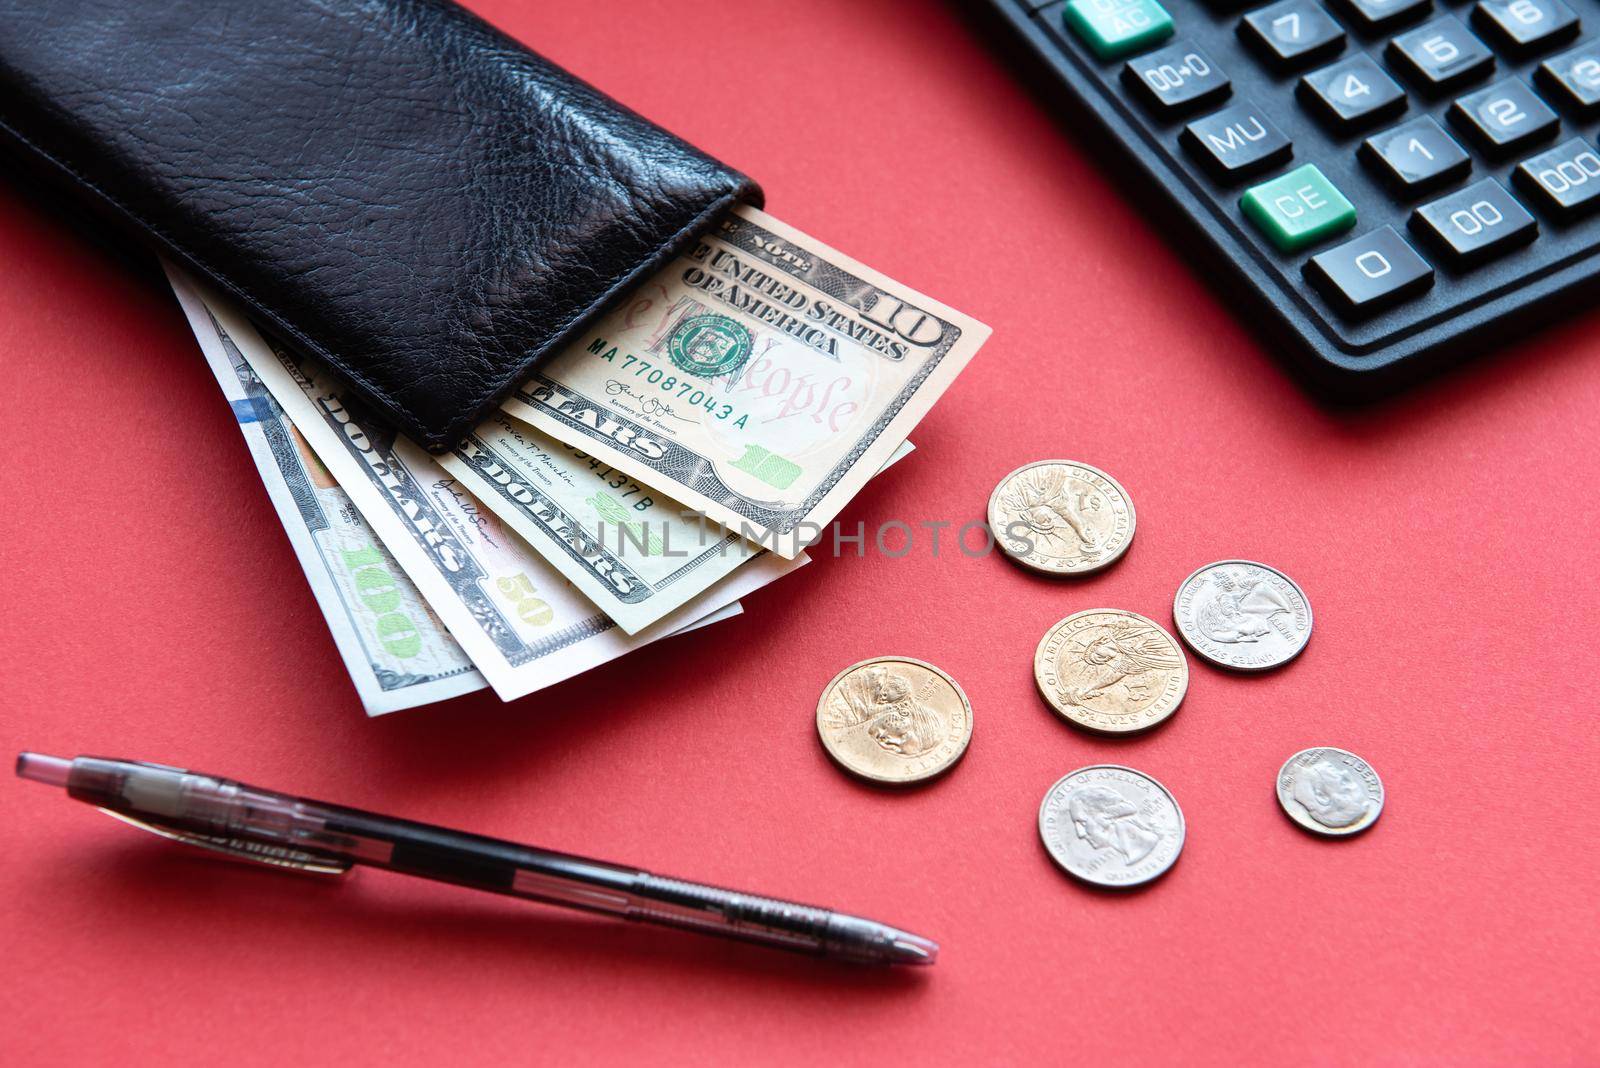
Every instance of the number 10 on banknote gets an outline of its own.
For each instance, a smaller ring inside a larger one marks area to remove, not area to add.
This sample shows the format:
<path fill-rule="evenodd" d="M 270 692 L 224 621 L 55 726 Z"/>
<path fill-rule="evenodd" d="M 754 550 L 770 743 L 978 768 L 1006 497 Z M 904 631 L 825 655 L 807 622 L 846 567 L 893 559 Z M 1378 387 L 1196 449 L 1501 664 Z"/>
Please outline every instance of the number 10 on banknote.
<path fill-rule="evenodd" d="M 504 409 L 559 440 L 587 451 L 733 531 L 788 558 L 798 554 L 882 466 L 990 334 L 989 328 L 848 258 L 754 208 L 739 206 L 699 242 L 589 329 L 510 397 Z"/>

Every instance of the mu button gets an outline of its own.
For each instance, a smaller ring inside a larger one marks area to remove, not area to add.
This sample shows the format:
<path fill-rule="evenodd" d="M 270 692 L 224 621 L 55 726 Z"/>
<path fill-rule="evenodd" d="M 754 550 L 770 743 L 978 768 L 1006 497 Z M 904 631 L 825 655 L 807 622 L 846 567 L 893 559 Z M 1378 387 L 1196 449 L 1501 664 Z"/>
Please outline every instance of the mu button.
<path fill-rule="evenodd" d="M 1292 151 L 1291 141 L 1249 101 L 1242 100 L 1233 105 L 1188 124 L 1179 139 L 1219 180 L 1230 181 L 1276 167 L 1290 158 Z"/>

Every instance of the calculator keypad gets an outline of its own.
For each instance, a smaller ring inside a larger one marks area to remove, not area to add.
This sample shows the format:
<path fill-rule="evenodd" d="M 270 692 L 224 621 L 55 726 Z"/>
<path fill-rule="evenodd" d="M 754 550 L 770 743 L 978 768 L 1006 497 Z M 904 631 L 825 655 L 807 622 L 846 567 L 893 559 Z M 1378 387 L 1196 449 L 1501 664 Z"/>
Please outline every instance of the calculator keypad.
<path fill-rule="evenodd" d="M 1536 74 L 1539 84 L 1561 108 L 1581 118 L 1592 118 L 1600 113 L 1600 39 L 1584 43 L 1541 64 Z"/>
<path fill-rule="evenodd" d="M 1365 54 L 1357 54 L 1303 76 L 1299 85 L 1300 96 L 1312 104 L 1335 129 L 1346 130 L 1372 126 L 1403 111 L 1406 105 L 1406 97 L 1402 88 Z"/>
<path fill-rule="evenodd" d="M 1185 128 L 1181 140 L 1194 156 L 1221 181 L 1232 181 L 1273 168 L 1288 160 L 1292 154 L 1292 142 L 1266 117 L 1266 113 L 1247 100 L 1241 100 L 1216 113 L 1190 123 Z"/>
<path fill-rule="evenodd" d="M 1431 0 L 1337 0 L 1337 6 L 1354 24 L 1367 31 L 1374 32 L 1386 27 L 1403 23 L 1419 16 L 1431 9 Z"/>
<path fill-rule="evenodd" d="M 1356 225 L 1356 209 L 1314 164 L 1305 164 L 1291 172 L 1253 187 L 1241 199 L 1242 212 L 1280 251 L 1291 252 L 1319 243 Z"/>
<path fill-rule="evenodd" d="M 1168 12 L 1155 0 L 1072 0 L 1066 6 L 1063 18 L 1068 28 L 1101 59 L 1112 59 L 1141 51 L 1172 36 L 1174 23 Z"/>
<path fill-rule="evenodd" d="M 1311 258 L 1306 265 L 1305 275 L 1324 295 L 1350 313 L 1364 314 L 1398 302 L 1429 287 L 1434 280 L 1434 269 L 1390 226 L 1385 226 Z"/>
<path fill-rule="evenodd" d="M 1360 150 L 1361 158 L 1398 194 L 1409 197 L 1450 183 L 1466 175 L 1471 168 L 1471 159 L 1455 140 L 1430 116 L 1420 116 L 1398 126 L 1368 138 Z"/>
<path fill-rule="evenodd" d="M 1578 16 L 1560 0 L 1479 0 L 1473 11 L 1473 23 L 1481 29 L 1489 39 L 1512 55 L 1520 56 L 1551 48 L 1576 36 L 1580 27 Z"/>
<path fill-rule="evenodd" d="M 1462 190 L 1420 207 L 1412 215 L 1410 225 L 1456 266 L 1471 265 L 1508 252 L 1536 237 L 1537 225 L 1533 217 L 1494 178 L 1485 178 Z"/>
<path fill-rule="evenodd" d="M 1054 0 L 1033 16 L 1062 47 L 1082 56 L 1110 91 L 1119 95 L 1190 188 L 1295 298 L 1315 309 L 1328 334 L 1378 346 L 1450 319 L 1453 307 L 1484 303 L 1523 284 L 1541 253 L 1523 252 L 1530 245 L 1574 261 L 1600 246 L 1600 39 L 1582 37 L 1585 16 L 1600 24 L 1600 0 L 1161 0 L 1160 37 L 1121 54 L 1083 30 L 1082 11 L 1098 12 L 1107 39 L 1130 30 L 1124 12 L 1156 0 Z"/>
<path fill-rule="evenodd" d="M 1600 204 L 1600 158 L 1594 147 L 1581 139 L 1574 138 L 1556 147 L 1522 162 L 1513 175 L 1518 186 L 1529 193 L 1531 201 L 1557 218 L 1569 220 L 1591 211 Z"/>

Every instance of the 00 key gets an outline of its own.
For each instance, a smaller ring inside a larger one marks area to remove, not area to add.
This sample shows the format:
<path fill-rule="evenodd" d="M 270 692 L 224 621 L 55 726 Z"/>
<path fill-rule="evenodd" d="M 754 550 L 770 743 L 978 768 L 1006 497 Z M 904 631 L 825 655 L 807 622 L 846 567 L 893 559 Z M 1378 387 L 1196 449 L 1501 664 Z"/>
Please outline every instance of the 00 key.
<path fill-rule="evenodd" d="M 1409 221 L 1411 228 L 1433 243 L 1456 267 L 1466 267 L 1502 254 L 1535 238 L 1539 228 L 1532 216 L 1492 178 L 1486 178 L 1459 191 L 1416 209 Z"/>

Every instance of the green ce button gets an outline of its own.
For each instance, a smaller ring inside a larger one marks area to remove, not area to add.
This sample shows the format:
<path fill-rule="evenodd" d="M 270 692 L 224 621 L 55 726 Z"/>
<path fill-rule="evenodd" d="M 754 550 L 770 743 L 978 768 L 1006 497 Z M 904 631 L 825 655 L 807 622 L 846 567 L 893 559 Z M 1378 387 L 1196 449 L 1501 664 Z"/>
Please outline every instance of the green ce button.
<path fill-rule="evenodd" d="M 1283 252 L 1294 252 L 1351 228 L 1356 222 L 1356 209 L 1313 164 L 1306 164 L 1286 174 L 1253 187 L 1244 194 L 1240 203 L 1244 214 Z"/>

